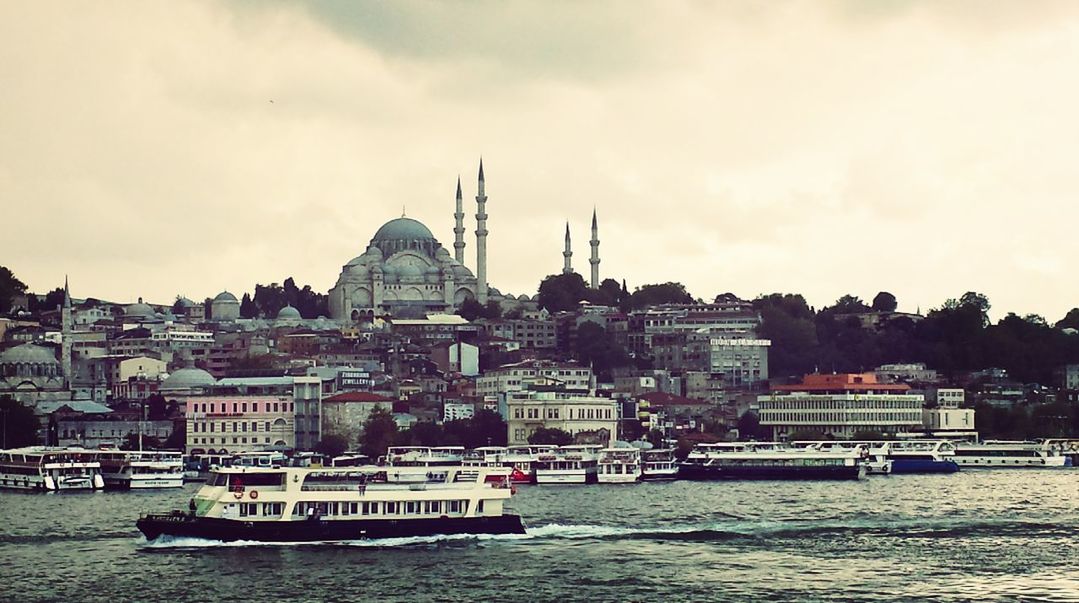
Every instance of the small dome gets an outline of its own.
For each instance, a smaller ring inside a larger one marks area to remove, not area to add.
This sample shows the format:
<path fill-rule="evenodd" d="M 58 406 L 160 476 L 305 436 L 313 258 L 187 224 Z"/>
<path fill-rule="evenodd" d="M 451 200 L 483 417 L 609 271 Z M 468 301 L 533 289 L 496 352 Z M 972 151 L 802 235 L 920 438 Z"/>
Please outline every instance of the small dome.
<path fill-rule="evenodd" d="M 517 297 L 517 301 L 521 301 L 525 302 L 530 301 L 529 295 L 523 294 Z"/>
<path fill-rule="evenodd" d="M 472 277 L 473 275 L 471 271 L 465 266 L 460 264 L 456 264 L 458 265 L 453 266 L 453 272 L 456 277 Z"/>
<path fill-rule="evenodd" d="M 143 299 L 140 297 L 136 303 L 128 305 L 124 309 L 124 313 L 125 317 L 134 318 L 155 318 L 155 313 L 152 307 L 147 304 L 143 303 Z"/>
<path fill-rule="evenodd" d="M 391 220 L 383 225 L 375 234 L 372 241 L 396 241 L 405 240 L 409 241 L 424 240 L 434 240 L 434 236 L 428 228 L 419 221 L 405 217 Z"/>
<path fill-rule="evenodd" d="M 216 302 L 237 302 L 238 304 L 238 299 L 232 294 L 227 291 L 223 291 L 216 296 L 213 301 Z"/>
<path fill-rule="evenodd" d="M 47 348 L 29 343 L 25 343 L 9 349 L 0 354 L 0 364 L 42 364 L 57 365 L 59 364 L 53 351 Z"/>
<path fill-rule="evenodd" d="M 195 302 L 188 298 L 184 297 L 179 297 L 177 301 L 181 307 L 186 308 L 190 308 L 195 306 Z"/>
<path fill-rule="evenodd" d="M 419 277 L 423 275 L 423 270 L 418 266 L 410 264 L 402 265 L 396 269 L 398 276 L 403 277 Z"/>
<path fill-rule="evenodd" d="M 287 305 L 278 312 L 277 317 L 278 320 L 285 319 L 302 319 L 300 312 L 295 308 L 290 305 Z"/>
<path fill-rule="evenodd" d="M 217 382 L 212 375 L 206 371 L 195 367 L 190 367 L 177 370 L 165 379 L 158 388 L 162 391 L 171 390 L 183 390 L 197 388 L 208 387 L 213 385 Z"/>
<path fill-rule="evenodd" d="M 441 261 L 451 259 L 451 256 L 448 250 L 444 247 L 439 247 L 435 253 L 435 258 Z"/>
<path fill-rule="evenodd" d="M 496 288 L 491 287 L 488 291 L 488 294 L 492 296 L 500 296 L 502 295 L 500 291 Z"/>

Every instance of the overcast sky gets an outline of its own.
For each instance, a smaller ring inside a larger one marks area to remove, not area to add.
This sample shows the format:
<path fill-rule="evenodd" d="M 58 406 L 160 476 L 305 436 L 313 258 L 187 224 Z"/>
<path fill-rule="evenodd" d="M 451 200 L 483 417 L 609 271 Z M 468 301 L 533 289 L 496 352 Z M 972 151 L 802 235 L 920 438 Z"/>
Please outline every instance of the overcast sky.
<path fill-rule="evenodd" d="M 565 222 L 571 222 L 577 271 L 588 275 L 588 228 L 593 206 L 599 214 L 603 277 L 625 278 L 629 286 L 679 280 L 698 298 L 729 291 L 749 299 L 768 292 L 801 292 L 818 308 L 849 292 L 868 300 L 882 289 L 896 294 L 902 311 L 926 310 L 971 289 L 988 295 L 993 315 L 1039 313 L 1054 321 L 1079 303 L 1079 280 L 1069 267 L 1079 251 L 1075 227 L 1079 181 L 1079 3 L 909 2 L 314 2 L 0 2 L 0 195 L 5 217 L 0 260 L 35 291 L 45 292 L 70 275 L 74 296 L 170 303 L 178 293 L 198 300 L 226 289 L 239 293 L 288 276 L 324 292 L 333 286 L 343 264 L 363 252 L 378 225 L 403 213 L 424 222 L 451 251 L 455 182 L 460 173 L 466 198 L 468 265 L 475 267 L 475 169 L 482 154 L 487 178 L 489 282 L 505 293 L 533 293 L 542 277 L 559 271 Z"/>

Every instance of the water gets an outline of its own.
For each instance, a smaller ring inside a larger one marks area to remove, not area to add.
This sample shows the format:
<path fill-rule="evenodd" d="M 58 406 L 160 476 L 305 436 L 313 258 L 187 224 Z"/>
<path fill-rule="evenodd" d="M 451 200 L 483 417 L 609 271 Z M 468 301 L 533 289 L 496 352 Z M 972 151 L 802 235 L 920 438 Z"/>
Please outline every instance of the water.
<path fill-rule="evenodd" d="M 954 475 L 881 477 L 858 482 L 681 482 L 610 486 L 521 486 L 511 505 L 526 520 L 527 536 L 418 538 L 326 544 L 276 545 L 179 540 L 148 546 L 133 526 L 139 512 L 184 508 L 196 484 L 179 491 L 59 494 L 0 493 L 0 601 L 160 601 L 181 600 L 266 601 L 485 601 L 490 600 L 591 601 L 1079 601 L 1079 470 L 1018 470 L 1014 471 L 965 471 Z"/>

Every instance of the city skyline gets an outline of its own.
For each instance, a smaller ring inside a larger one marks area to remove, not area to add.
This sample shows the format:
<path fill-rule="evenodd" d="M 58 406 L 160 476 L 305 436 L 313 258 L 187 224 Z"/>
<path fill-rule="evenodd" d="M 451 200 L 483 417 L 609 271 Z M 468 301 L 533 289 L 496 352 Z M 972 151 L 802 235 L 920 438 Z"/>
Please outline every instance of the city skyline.
<path fill-rule="evenodd" d="M 727 290 L 745 298 L 773 292 L 801 293 L 818 308 L 849 292 L 868 302 L 881 289 L 896 294 L 902 311 L 927 310 L 971 290 L 988 295 L 994 320 L 1008 312 L 1041 314 L 1052 323 L 1079 304 L 1079 284 L 1068 278 L 1065 258 L 1079 251 L 1069 229 L 1079 125 L 1069 117 L 1079 93 L 1069 82 L 1078 64 L 1079 8 L 1065 3 L 1030 6 L 1008 3 L 792 3 L 780 5 L 655 3 L 626 11 L 614 2 L 567 6 L 557 13 L 540 4 L 290 4 L 272 3 L 112 4 L 71 7 L 11 4 L 0 8 L 4 56 L 24 58 L 2 66 L 9 93 L 0 98 L 0 192 L 13 224 L 0 247 L 4 264 L 38 294 L 61 285 L 69 273 L 74 296 L 168 304 L 180 293 L 198 301 L 226 289 L 238 294 L 290 276 L 326 294 L 345 261 L 362 253 L 379 225 L 405 212 L 430 227 L 443 246 L 452 249 L 456 180 L 463 182 L 467 266 L 475 268 L 476 167 L 482 154 L 487 178 L 488 282 L 505 293 L 532 295 L 543 276 L 561 273 L 565 221 L 571 222 L 577 271 L 587 280 L 591 211 L 598 211 L 602 278 L 614 277 L 633 286 L 676 280 L 705 301 Z"/>

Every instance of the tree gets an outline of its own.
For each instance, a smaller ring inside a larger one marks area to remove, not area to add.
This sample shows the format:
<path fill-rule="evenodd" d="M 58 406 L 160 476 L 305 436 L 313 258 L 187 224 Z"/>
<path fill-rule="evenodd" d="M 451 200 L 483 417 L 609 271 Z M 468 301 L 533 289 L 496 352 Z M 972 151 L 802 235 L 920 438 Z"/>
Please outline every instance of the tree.
<path fill-rule="evenodd" d="M 157 437 L 146 435 L 142 435 L 140 444 L 140 437 L 138 433 L 128 433 L 119 445 L 120 450 L 139 450 L 140 448 L 144 450 L 157 450 L 163 448 L 163 443 Z"/>
<path fill-rule="evenodd" d="M 591 365 L 599 380 L 607 381 L 611 380 L 611 372 L 613 368 L 630 364 L 630 358 L 624 349 L 616 343 L 613 336 L 603 327 L 593 321 L 584 321 L 577 327 L 577 359 L 582 365 Z"/>
<path fill-rule="evenodd" d="M 573 443 L 573 436 L 567 432 L 557 428 L 549 428 L 544 427 L 536 429 L 528 439 L 529 444 L 540 445 L 554 445 L 561 446 L 568 445 Z"/>
<path fill-rule="evenodd" d="M 739 418 L 737 424 L 739 439 L 744 440 L 768 440 L 771 436 L 770 429 L 761 427 L 758 414 L 754 411 L 750 410 L 742 414 Z"/>
<path fill-rule="evenodd" d="M 879 312 L 894 312 L 897 307 L 897 301 L 895 296 L 891 293 L 882 291 L 875 296 L 872 302 L 872 310 Z"/>
<path fill-rule="evenodd" d="M 1073 308 L 1067 312 L 1064 318 L 1063 318 L 1054 325 L 1057 329 L 1070 328 L 1079 330 L 1079 308 Z"/>
<path fill-rule="evenodd" d="M 33 445 L 38 443 L 38 432 L 40 428 L 40 424 L 32 409 L 24 405 L 8 395 L 2 395 L 0 399 L 0 417 L 2 433 L 0 437 L 0 446 L 5 449 Z"/>
<path fill-rule="evenodd" d="M 349 447 L 349 443 L 347 438 L 338 434 L 331 433 L 326 435 L 315 445 L 314 450 L 324 455 L 330 459 L 342 455 Z"/>
<path fill-rule="evenodd" d="M 839 298 L 832 306 L 824 308 L 820 311 L 823 313 L 837 314 L 860 313 L 869 311 L 870 307 L 863 302 L 858 296 L 847 294 Z"/>
<path fill-rule="evenodd" d="M 540 284 L 538 292 L 538 304 L 552 313 L 563 311 L 572 311 L 578 307 L 579 302 L 588 298 L 589 290 L 582 276 L 576 273 L 566 273 L 546 276 Z"/>
<path fill-rule="evenodd" d="M 640 309 L 650 306 L 662 304 L 692 304 L 696 301 L 687 291 L 683 284 L 675 282 L 668 282 L 659 284 L 647 284 L 636 289 L 631 296 L 629 304 L 632 309 Z"/>
<path fill-rule="evenodd" d="M 244 293 L 241 300 L 239 311 L 241 318 L 250 319 L 256 318 L 258 315 L 258 307 L 251 298 L 250 294 Z"/>
<path fill-rule="evenodd" d="M 758 297 L 753 303 L 754 308 L 761 314 L 762 320 L 760 332 L 761 336 L 772 341 L 769 357 L 770 372 L 773 376 L 798 375 L 812 372 L 817 364 L 819 345 L 813 311 L 801 295 L 775 293 L 766 296 Z"/>
<path fill-rule="evenodd" d="M 271 354 L 255 354 L 257 355 L 240 356 L 232 358 L 229 362 L 229 370 L 234 371 L 257 370 L 266 370 L 276 368 L 277 364 L 276 358 Z"/>
<path fill-rule="evenodd" d="M 594 294 L 591 300 L 594 304 L 616 307 L 620 304 L 622 297 L 622 286 L 614 279 L 609 278 L 603 280 L 600 284 L 599 288 L 593 292 Z"/>
<path fill-rule="evenodd" d="M 187 311 L 186 307 L 182 301 L 182 297 L 178 295 L 175 300 L 171 308 L 171 311 L 174 316 L 178 316 L 185 315 Z"/>
<path fill-rule="evenodd" d="M 391 413 L 378 405 L 370 414 L 364 423 L 362 437 L 361 452 L 373 459 L 385 455 L 388 447 L 393 445 L 398 436 L 398 429 Z"/>
<path fill-rule="evenodd" d="M 6 313 L 10 311 L 15 296 L 25 293 L 27 286 L 15 276 L 11 270 L 4 266 L 0 266 L 0 313 Z"/>

